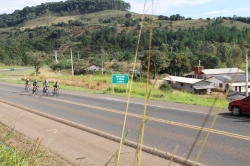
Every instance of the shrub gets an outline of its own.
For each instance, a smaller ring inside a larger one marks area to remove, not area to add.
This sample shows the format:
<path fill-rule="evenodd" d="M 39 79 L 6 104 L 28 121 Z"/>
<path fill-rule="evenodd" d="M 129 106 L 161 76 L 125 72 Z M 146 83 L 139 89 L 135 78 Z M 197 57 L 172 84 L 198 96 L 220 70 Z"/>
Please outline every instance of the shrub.
<path fill-rule="evenodd" d="M 173 91 L 172 87 L 167 83 L 165 82 L 161 85 L 160 85 L 159 89 L 164 92 L 172 93 Z"/>

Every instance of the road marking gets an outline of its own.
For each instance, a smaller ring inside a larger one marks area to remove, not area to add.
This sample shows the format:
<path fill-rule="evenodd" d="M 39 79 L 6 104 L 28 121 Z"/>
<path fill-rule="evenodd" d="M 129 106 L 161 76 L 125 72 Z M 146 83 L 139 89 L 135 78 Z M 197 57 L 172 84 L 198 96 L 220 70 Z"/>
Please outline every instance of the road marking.
<path fill-rule="evenodd" d="M 201 130 L 206 132 L 209 131 L 209 128 L 203 128 L 199 126 L 192 125 L 176 122 L 167 120 L 159 119 L 160 118 L 147 117 L 148 120 L 154 121 L 156 122 L 168 124 L 176 126 L 183 127 L 196 130 Z M 92 108 L 108 112 L 120 114 L 124 115 L 125 113 L 121 111 L 95 106 L 84 104 L 68 101 L 60 99 L 50 98 L 46 98 L 46 99 L 59 101 L 62 102 L 71 104 L 85 107 Z M 250 137 L 249 136 L 239 135 L 241 134 L 236 134 L 228 132 L 221 131 L 219 130 L 211 129 L 210 132 L 212 133 L 226 136 L 250 141 Z M 140 115 L 131 113 L 128 113 L 128 116 L 140 118 L 140 119 L 144 116 Z"/>
<path fill-rule="evenodd" d="M 172 121 L 155 118 L 151 117 L 147 117 L 147 119 L 153 121 L 168 124 L 187 128 L 196 130 L 209 131 L 209 128 L 203 128 L 198 126 L 181 123 Z M 80 106 L 97 109 L 100 110 L 109 112 L 116 113 L 124 115 L 125 113 L 121 111 L 95 106 L 84 104 L 68 101 L 60 99 L 50 98 L 44 98 L 44 99 L 60 101 L 61 102 L 67 103 Z M 222 135 L 235 138 L 246 140 L 250 141 L 250 137 L 248 136 L 241 135 L 227 132 L 222 131 L 218 130 L 211 129 L 211 133 Z M 128 116 L 140 118 L 142 118 L 142 115 L 135 114 L 131 113 L 128 113 Z M 11 90 L 3 89 L 9 91 Z M 34 95 L 38 97 L 40 96 Z"/>
<path fill-rule="evenodd" d="M 55 133 L 58 131 L 56 129 L 51 129 L 46 131 L 51 132 L 51 130 L 54 134 Z"/>

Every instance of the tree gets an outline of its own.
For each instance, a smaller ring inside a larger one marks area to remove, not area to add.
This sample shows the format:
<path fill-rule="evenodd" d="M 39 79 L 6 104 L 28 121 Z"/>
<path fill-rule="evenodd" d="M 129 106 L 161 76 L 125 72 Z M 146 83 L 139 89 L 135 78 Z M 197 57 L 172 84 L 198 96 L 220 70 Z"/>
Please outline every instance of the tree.
<path fill-rule="evenodd" d="M 44 63 L 44 57 L 47 55 L 43 52 L 29 52 L 28 55 L 31 61 L 31 63 L 35 68 L 36 75 L 38 75 L 39 71 L 39 70 L 42 66 Z"/>
<path fill-rule="evenodd" d="M 132 14 L 130 13 L 126 13 L 125 16 L 127 19 L 131 19 L 132 18 Z"/>
<path fill-rule="evenodd" d="M 178 75 L 189 72 L 191 70 L 191 66 L 189 58 L 185 54 L 181 53 L 177 53 L 179 54 L 174 54 L 172 58 L 171 59 L 170 64 L 168 68 L 169 73 L 172 74 L 176 74 Z"/>
<path fill-rule="evenodd" d="M 162 52 L 158 50 L 152 50 L 150 56 L 150 73 L 152 73 L 154 74 L 154 78 L 156 78 L 157 74 L 161 71 L 166 69 L 169 65 L 169 62 L 167 54 Z M 142 70 L 147 71 L 148 69 L 148 52 L 146 52 L 141 59 Z"/>

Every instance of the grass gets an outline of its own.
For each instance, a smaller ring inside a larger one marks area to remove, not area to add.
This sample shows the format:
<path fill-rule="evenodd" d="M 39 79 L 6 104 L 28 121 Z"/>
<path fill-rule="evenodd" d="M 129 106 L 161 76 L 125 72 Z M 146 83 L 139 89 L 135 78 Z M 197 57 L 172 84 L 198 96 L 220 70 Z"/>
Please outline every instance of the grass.
<path fill-rule="evenodd" d="M 0 165 L 21 166 L 32 166 L 45 165 L 56 166 L 67 165 L 65 161 L 54 155 L 47 150 L 42 147 L 41 146 L 41 139 L 37 139 L 36 141 L 32 141 L 30 140 L 26 137 L 14 131 L 14 129 L 7 127 L 0 123 Z"/>

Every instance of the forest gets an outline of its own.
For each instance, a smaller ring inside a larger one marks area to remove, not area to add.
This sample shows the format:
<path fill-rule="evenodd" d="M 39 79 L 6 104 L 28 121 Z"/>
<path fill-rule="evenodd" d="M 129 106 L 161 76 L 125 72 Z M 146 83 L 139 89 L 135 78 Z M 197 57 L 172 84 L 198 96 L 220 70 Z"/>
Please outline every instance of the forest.
<path fill-rule="evenodd" d="M 17 10 L 8 15 L 4 14 L 0 15 L 0 54 L 1 63 L 7 65 L 33 65 L 34 61 L 34 54 L 39 59 L 53 68 L 65 69 L 70 68 L 69 56 L 71 48 L 81 54 L 79 59 L 74 60 L 75 66 L 82 66 L 89 63 L 101 64 L 103 60 L 106 62 L 117 61 L 116 65 L 111 66 L 112 71 L 123 72 L 123 69 L 119 65 L 120 62 L 132 62 L 135 54 L 139 32 L 142 26 L 139 48 L 138 59 L 141 63 L 140 70 L 146 71 L 147 67 L 146 63 L 149 48 L 150 34 L 149 23 L 154 22 L 152 33 L 151 71 L 153 75 L 164 73 L 180 75 L 190 72 L 201 60 L 203 66 L 208 69 L 230 67 L 235 67 L 239 65 L 246 49 L 250 47 L 250 41 L 248 37 L 250 32 L 249 23 L 249 18 L 243 19 L 234 15 L 231 19 L 223 17 L 201 20 L 192 20 L 192 18 L 186 18 L 178 14 L 170 16 L 154 16 L 155 20 L 148 16 L 143 19 L 138 14 L 129 12 L 130 4 L 124 2 L 120 0 L 68 0 L 64 2 L 57 2 L 41 4 L 35 7 L 26 7 L 22 10 Z M 70 19 L 67 21 L 55 22 L 42 26 L 38 26 L 30 28 L 23 28 L 29 21 L 41 18 L 71 16 L 78 15 L 80 19 Z M 101 12 L 106 10 L 111 11 L 120 11 L 124 13 L 121 17 L 115 14 L 101 18 Z M 56 49 L 58 52 L 59 64 L 51 63 L 51 57 Z M 186 26 L 187 23 L 195 21 L 200 21 L 204 23 L 199 27 L 191 26 Z M 185 27 L 179 27 L 174 25 L 185 20 Z M 97 21 L 87 16 L 94 12 Z M 244 23 L 246 26 L 238 27 L 238 22 Z"/>

